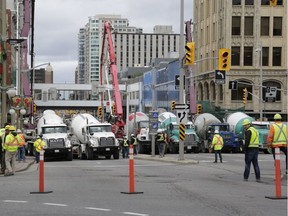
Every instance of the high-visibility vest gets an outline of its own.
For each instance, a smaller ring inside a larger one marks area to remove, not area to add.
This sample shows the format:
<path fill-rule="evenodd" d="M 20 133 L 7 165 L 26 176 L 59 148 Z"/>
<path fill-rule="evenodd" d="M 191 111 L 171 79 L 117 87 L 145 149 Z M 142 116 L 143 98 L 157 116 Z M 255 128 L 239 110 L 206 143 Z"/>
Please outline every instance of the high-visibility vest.
<path fill-rule="evenodd" d="M 124 139 L 123 142 L 123 146 L 125 147 L 130 146 L 128 144 L 128 140 L 126 139 Z"/>
<path fill-rule="evenodd" d="M 223 147 L 224 143 L 223 139 L 219 134 L 215 134 L 212 141 L 212 145 L 214 146 L 214 150 L 221 150 Z"/>
<path fill-rule="evenodd" d="M 288 141 L 287 134 L 287 126 L 285 124 L 281 123 L 275 123 L 272 125 L 274 128 L 274 135 L 272 145 L 272 147 L 281 146 L 287 146 Z"/>
<path fill-rule="evenodd" d="M 17 137 L 18 136 L 15 136 L 11 134 L 7 135 L 7 136 L 5 140 L 4 149 L 9 152 L 16 152 L 18 148 L 19 144 Z"/>
<path fill-rule="evenodd" d="M 163 133 L 162 132 L 157 140 L 158 142 L 162 142 L 165 141 L 165 138 Z"/>
<path fill-rule="evenodd" d="M 34 146 L 36 151 L 39 152 L 44 148 L 45 144 L 45 143 L 42 139 L 38 138 L 34 143 L 33 146 Z"/>
<path fill-rule="evenodd" d="M 248 148 L 251 147 L 259 147 L 259 134 L 258 130 L 253 127 L 250 127 L 247 129 L 251 131 L 251 135 L 249 143 Z"/>
<path fill-rule="evenodd" d="M 25 142 L 25 138 L 23 134 L 17 134 L 17 137 L 19 144 L 20 147 L 24 146 L 26 143 Z"/>
<path fill-rule="evenodd" d="M 136 145 L 137 143 L 136 138 L 132 137 L 131 140 L 131 145 Z"/>

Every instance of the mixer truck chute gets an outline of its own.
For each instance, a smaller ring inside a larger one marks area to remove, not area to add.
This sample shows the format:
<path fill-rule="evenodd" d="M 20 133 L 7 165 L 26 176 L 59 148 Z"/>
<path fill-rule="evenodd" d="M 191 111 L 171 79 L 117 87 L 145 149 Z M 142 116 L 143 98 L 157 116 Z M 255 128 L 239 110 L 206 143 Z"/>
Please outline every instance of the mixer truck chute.
<path fill-rule="evenodd" d="M 68 129 L 67 125 L 63 122 L 63 119 L 59 116 L 52 110 L 47 110 L 43 112 L 43 116 L 39 119 L 37 125 L 36 134 L 38 135 L 42 134 L 45 144 L 45 152 L 44 156 L 47 157 L 60 157 L 70 161 L 73 159 L 72 148 L 71 142 L 68 135 Z"/>
<path fill-rule="evenodd" d="M 96 118 L 89 114 L 86 113 L 82 114 L 78 114 L 73 117 L 71 123 L 72 136 L 74 135 L 75 144 L 73 146 L 73 154 L 78 158 L 82 159 L 86 158 L 91 160 L 100 156 L 105 156 L 106 159 L 110 159 L 112 154 L 114 159 L 119 159 L 119 143 L 115 136 L 115 135 L 112 131 L 112 125 L 109 123 L 103 123 L 99 122 Z"/>

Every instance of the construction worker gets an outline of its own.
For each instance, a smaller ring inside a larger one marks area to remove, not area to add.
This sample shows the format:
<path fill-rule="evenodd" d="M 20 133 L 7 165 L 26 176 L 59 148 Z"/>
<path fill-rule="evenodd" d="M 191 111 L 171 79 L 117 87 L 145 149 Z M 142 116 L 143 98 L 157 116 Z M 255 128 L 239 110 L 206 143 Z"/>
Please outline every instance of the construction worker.
<path fill-rule="evenodd" d="M 214 134 L 212 141 L 212 147 L 214 150 L 215 155 L 215 159 L 214 163 L 217 163 L 217 153 L 219 156 L 221 164 L 222 162 L 222 158 L 221 151 L 223 147 L 224 143 L 223 138 L 219 135 L 219 131 L 215 129 Z"/>
<path fill-rule="evenodd" d="M 131 134 L 131 141 L 130 142 L 132 146 L 133 144 L 133 154 L 136 155 L 137 155 L 137 140 L 134 134 Z"/>
<path fill-rule="evenodd" d="M 17 153 L 18 158 L 18 162 L 24 161 L 23 162 L 27 161 L 26 160 L 25 151 L 25 146 L 26 144 L 24 134 L 23 135 L 21 129 L 17 129 L 17 138 L 19 143 L 18 150 L 18 155 Z"/>
<path fill-rule="evenodd" d="M 1 153 L 0 151 L 1 159 L 1 172 L 4 173 L 5 173 L 6 168 L 5 161 L 5 150 L 4 148 L 5 140 L 7 136 L 10 132 L 9 127 L 10 129 L 10 127 L 8 123 L 5 123 L 5 128 L 4 126 L 5 132 L 6 133 L 2 134 L 1 139 Z"/>
<path fill-rule="evenodd" d="M 5 152 L 5 163 L 7 171 L 4 175 L 5 176 L 10 176 L 15 174 L 15 168 L 16 156 L 19 144 L 17 137 L 17 131 L 16 133 L 15 128 L 12 124 L 9 128 L 10 133 L 6 136 L 5 142 L 3 148 L 4 146 Z"/>
<path fill-rule="evenodd" d="M 126 135 L 123 136 L 122 147 L 122 154 L 123 158 L 128 158 L 129 154 L 129 145 L 130 143 Z"/>
<path fill-rule="evenodd" d="M 248 181 L 250 170 L 251 163 L 252 161 L 257 182 L 261 182 L 260 175 L 260 169 L 258 163 L 259 143 L 259 134 L 258 130 L 251 125 L 251 121 L 248 119 L 244 119 L 242 123 L 244 127 L 245 131 L 245 166 L 244 177 L 244 181 Z"/>
<path fill-rule="evenodd" d="M 164 132 L 160 130 L 156 131 L 158 132 L 157 135 L 157 141 L 158 145 L 159 157 L 163 157 L 165 156 L 165 152 L 166 138 Z"/>
<path fill-rule="evenodd" d="M 45 145 L 45 143 L 43 139 L 43 135 L 41 133 L 37 138 L 33 145 L 35 149 L 35 159 L 36 163 L 39 163 L 40 157 L 40 151 L 44 149 Z"/>
<path fill-rule="evenodd" d="M 271 147 L 272 149 L 273 157 L 275 161 L 275 148 L 277 148 L 277 147 L 285 154 L 286 158 L 286 170 L 285 174 L 287 175 L 287 166 L 288 164 L 287 159 L 287 155 L 288 135 L 288 129 L 287 125 L 286 125 L 281 122 L 282 118 L 283 117 L 279 114 L 276 114 L 275 113 L 274 118 L 275 123 L 270 126 L 270 130 L 268 135 L 267 140 L 268 147 Z"/>

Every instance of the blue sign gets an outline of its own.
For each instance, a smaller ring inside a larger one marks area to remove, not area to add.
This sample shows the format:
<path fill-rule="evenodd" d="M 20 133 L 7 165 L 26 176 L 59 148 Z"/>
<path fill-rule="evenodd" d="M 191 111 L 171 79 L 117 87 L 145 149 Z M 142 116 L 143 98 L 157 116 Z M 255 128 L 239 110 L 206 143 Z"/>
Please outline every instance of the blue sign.
<path fill-rule="evenodd" d="M 158 129 L 158 122 L 153 122 L 152 125 L 153 130 L 154 129 Z"/>
<path fill-rule="evenodd" d="M 152 115 L 153 118 L 158 118 L 158 112 L 153 112 Z"/>

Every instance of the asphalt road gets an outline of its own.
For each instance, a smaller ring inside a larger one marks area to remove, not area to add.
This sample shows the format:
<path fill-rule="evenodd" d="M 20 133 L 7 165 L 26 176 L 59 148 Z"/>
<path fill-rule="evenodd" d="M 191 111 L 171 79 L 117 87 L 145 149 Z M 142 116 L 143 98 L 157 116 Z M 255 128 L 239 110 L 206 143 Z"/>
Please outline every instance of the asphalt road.
<path fill-rule="evenodd" d="M 136 156 L 134 162 L 135 192 L 142 192 L 138 194 L 130 194 L 129 175 L 129 159 L 111 160 L 74 160 L 70 162 L 62 161 L 45 162 L 44 192 L 52 191 L 52 193 L 31 194 L 31 192 L 39 192 L 39 176 L 38 165 L 34 164 L 28 170 L 9 177 L 0 176 L 0 215 L 7 216 L 55 215 L 60 216 L 75 215 L 92 215 L 107 216 L 124 215 L 147 216 L 220 216 L 227 215 L 264 216 L 273 215 L 282 216 L 287 215 L 287 200 L 283 199 L 275 200 L 267 199 L 266 196 L 275 196 L 274 168 L 272 155 L 258 155 L 263 183 L 256 183 L 253 168 L 248 182 L 243 182 L 243 173 L 244 169 L 243 154 L 223 154 L 224 163 L 213 164 L 214 154 L 188 154 L 184 158 L 192 163 L 177 163 L 177 155 L 167 155 L 163 158 L 156 158 Z M 287 197 L 287 179 L 282 181 L 282 195 Z M 280 162 L 284 165 L 284 156 Z"/>

